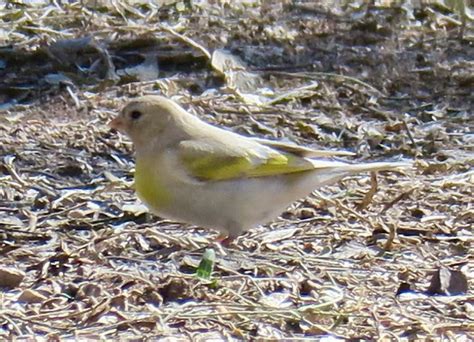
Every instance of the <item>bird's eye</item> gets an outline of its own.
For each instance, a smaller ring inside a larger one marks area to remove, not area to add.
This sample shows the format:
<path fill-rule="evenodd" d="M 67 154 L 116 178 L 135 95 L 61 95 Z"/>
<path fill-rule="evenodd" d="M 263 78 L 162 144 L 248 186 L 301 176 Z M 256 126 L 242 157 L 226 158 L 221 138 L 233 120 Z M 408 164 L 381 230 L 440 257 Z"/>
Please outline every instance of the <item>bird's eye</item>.
<path fill-rule="evenodd" d="M 140 118 L 142 115 L 143 114 L 139 111 L 137 110 L 130 112 L 130 116 L 132 120 L 136 120 Z"/>

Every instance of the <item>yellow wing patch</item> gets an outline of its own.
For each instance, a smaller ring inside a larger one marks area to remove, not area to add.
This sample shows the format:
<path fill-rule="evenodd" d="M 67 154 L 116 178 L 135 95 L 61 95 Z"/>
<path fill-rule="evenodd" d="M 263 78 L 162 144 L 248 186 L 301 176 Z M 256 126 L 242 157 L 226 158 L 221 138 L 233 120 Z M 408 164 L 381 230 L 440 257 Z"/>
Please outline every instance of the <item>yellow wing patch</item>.
<path fill-rule="evenodd" d="M 237 148 L 223 150 L 222 148 L 205 143 L 194 142 L 185 142 L 180 144 L 180 159 L 187 171 L 189 175 L 200 180 L 215 181 L 252 177 L 261 177 L 292 173 L 310 170 L 314 168 L 313 164 L 304 158 L 280 152 L 262 147 L 253 154 L 251 149 L 246 146 L 241 149 Z"/>

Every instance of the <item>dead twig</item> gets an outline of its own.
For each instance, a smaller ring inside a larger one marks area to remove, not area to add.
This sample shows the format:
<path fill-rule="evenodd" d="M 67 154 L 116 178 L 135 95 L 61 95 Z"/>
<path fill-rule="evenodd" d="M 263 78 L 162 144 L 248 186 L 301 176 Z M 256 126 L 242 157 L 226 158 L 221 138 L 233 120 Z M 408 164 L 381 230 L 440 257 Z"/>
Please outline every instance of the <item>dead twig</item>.
<path fill-rule="evenodd" d="M 366 194 L 361 202 L 356 208 L 360 211 L 366 209 L 371 202 L 378 188 L 377 173 L 375 172 L 371 172 L 371 187 L 369 191 Z"/>
<path fill-rule="evenodd" d="M 382 214 L 392 207 L 397 203 L 403 200 L 408 198 L 414 191 L 416 188 L 417 187 L 413 187 L 413 188 L 401 194 L 388 203 L 384 205 L 384 206 L 380 213 Z"/>
<path fill-rule="evenodd" d="M 212 57 L 210 53 L 205 47 L 191 39 L 191 38 L 185 36 L 177 32 L 173 29 L 166 25 L 161 24 L 163 25 L 159 25 L 160 29 L 169 33 L 178 38 L 185 43 L 197 49 L 204 54 L 209 61 L 210 61 Z"/>
<path fill-rule="evenodd" d="M 408 137 L 410 140 L 413 147 L 416 151 L 416 148 L 417 146 L 410 129 L 407 124 L 406 120 L 402 120 L 403 125 L 407 133 Z"/>

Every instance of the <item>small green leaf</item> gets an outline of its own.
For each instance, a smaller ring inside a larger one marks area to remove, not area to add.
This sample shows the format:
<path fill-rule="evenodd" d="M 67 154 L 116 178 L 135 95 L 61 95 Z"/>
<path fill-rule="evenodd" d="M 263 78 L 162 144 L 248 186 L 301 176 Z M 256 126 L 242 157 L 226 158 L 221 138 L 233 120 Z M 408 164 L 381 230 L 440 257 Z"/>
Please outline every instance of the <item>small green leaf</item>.
<path fill-rule="evenodd" d="M 210 279 L 213 271 L 216 257 L 215 252 L 213 249 L 206 249 L 203 255 L 199 265 L 196 271 L 196 273 L 197 277 L 208 280 Z"/>

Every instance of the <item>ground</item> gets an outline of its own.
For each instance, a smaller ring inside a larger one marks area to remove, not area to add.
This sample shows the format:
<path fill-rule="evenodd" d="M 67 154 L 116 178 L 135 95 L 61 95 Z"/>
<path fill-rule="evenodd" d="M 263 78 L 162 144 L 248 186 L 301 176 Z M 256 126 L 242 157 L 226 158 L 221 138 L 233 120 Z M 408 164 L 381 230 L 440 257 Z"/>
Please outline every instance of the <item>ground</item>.
<path fill-rule="evenodd" d="M 129 2 L 87 1 L 45 5 L 41 1 L 29 3 L 7 2 L 0 13 L 0 266 L 0 339 L 39 337 L 51 339 L 133 339 L 167 337 L 183 340 L 313 339 L 317 338 L 366 339 L 420 339 L 473 340 L 474 332 L 472 240 L 474 173 L 474 44 L 470 12 L 434 4 L 417 7 L 408 2 L 401 6 L 385 2 L 289 2 L 166 2 L 155 6 L 143 1 Z M 172 98 L 203 119 L 241 134 L 291 141 L 312 147 L 353 151 L 352 161 L 400 160 L 413 162 L 413 167 L 401 171 L 351 177 L 317 191 L 294 205 L 272 223 L 252 229 L 223 252 L 218 252 L 211 280 L 198 279 L 195 274 L 202 252 L 218 236 L 216 232 L 148 215 L 133 191 L 134 152 L 130 141 L 106 126 L 128 99 L 143 94 L 162 94 Z"/>

